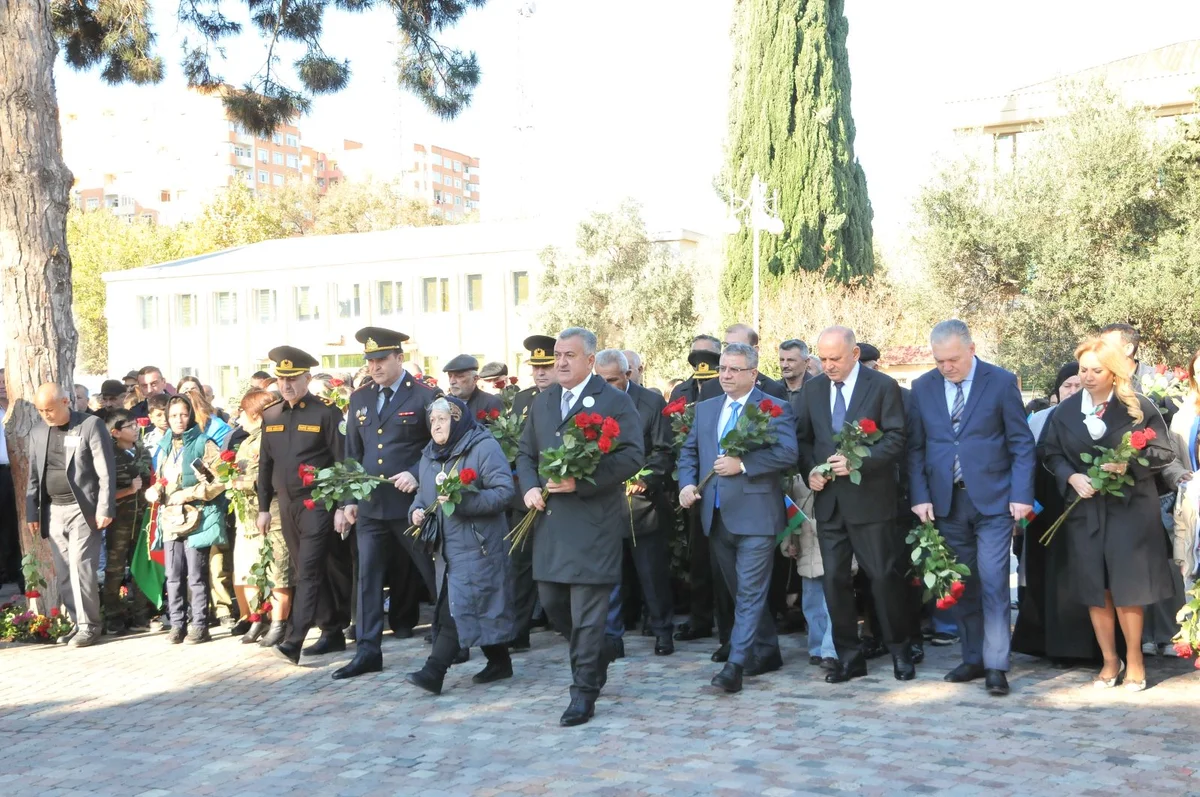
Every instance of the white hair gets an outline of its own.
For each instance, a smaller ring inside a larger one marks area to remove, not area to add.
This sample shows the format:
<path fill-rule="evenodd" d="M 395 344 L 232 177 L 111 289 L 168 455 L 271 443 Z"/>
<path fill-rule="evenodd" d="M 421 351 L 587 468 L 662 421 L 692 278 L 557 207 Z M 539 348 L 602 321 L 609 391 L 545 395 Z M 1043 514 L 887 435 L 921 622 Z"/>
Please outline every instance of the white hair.
<path fill-rule="evenodd" d="M 957 319 L 950 319 L 938 323 L 933 328 L 930 335 L 931 345 L 937 345 L 946 342 L 953 337 L 958 337 L 966 345 L 970 345 L 973 341 L 967 324 Z"/>
<path fill-rule="evenodd" d="M 740 343 L 731 343 L 726 346 L 721 356 L 728 355 L 742 356 L 746 359 L 747 367 L 752 368 L 757 368 L 759 360 L 759 354 L 752 346 Z"/>
<path fill-rule="evenodd" d="M 590 356 L 596 354 L 598 342 L 596 335 L 589 330 L 579 327 L 570 327 L 559 333 L 558 340 L 562 341 L 572 338 L 581 338 L 584 344 L 585 354 Z"/>
<path fill-rule="evenodd" d="M 613 365 L 618 365 L 623 373 L 630 370 L 630 366 L 627 358 L 623 351 L 615 349 L 606 349 L 597 353 L 595 366 L 600 367 L 607 367 Z"/>

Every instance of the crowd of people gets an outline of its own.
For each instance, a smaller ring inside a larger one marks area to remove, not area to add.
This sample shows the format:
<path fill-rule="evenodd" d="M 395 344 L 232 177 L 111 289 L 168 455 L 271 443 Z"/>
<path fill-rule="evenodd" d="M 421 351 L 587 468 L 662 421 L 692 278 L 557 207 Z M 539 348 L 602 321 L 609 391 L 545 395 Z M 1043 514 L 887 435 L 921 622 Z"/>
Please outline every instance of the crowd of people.
<path fill-rule="evenodd" d="M 1137 330 L 1117 323 L 1081 344 L 1044 403 L 1026 407 L 1015 375 L 980 359 L 966 324 L 948 319 L 930 332 L 935 368 L 904 388 L 880 369 L 880 352 L 843 325 L 821 330 L 812 350 L 798 338 L 779 345 L 780 382 L 761 374 L 759 336 L 745 323 L 691 341 L 691 375 L 662 391 L 646 385 L 639 353 L 605 348 L 584 328 L 525 340 L 532 385 L 520 391 L 504 365 L 460 354 L 445 365 L 446 386 L 405 369 L 402 333 L 372 326 L 359 331 L 365 366 L 355 375 L 312 373 L 319 361 L 300 349 L 280 345 L 231 412 L 214 406 L 212 390 L 191 376 L 171 385 L 154 365 L 104 383 L 96 397 L 48 383 L 37 390 L 26 507 L 29 531 L 49 539 L 61 601 L 75 629 L 60 641 L 78 647 L 157 624 L 171 644 L 207 642 L 218 626 L 291 662 L 355 648 L 353 659 L 332 673 L 338 680 L 381 671 L 384 627 L 399 639 L 414 637 L 423 601 L 434 604 L 427 660 L 406 679 L 417 688 L 438 695 L 450 669 L 479 647 L 487 663 L 471 680 L 486 684 L 513 677 L 512 654 L 529 650 L 531 630 L 545 626 L 567 638 L 573 685 L 561 725 L 587 723 L 629 627 L 654 637 L 654 655 L 672 656 L 677 640 L 715 639 L 713 688 L 736 694 L 748 679 L 783 668 L 778 634 L 803 630 L 810 663 L 835 685 L 867 675 L 869 660 L 890 654 L 896 680 L 913 680 L 927 644 L 961 644 L 962 662 L 944 677 L 957 684 L 980 680 L 989 695 L 1006 696 L 1012 650 L 1049 659 L 1057 666 L 1093 666 L 1095 688 L 1146 689 L 1145 655 L 1169 654 L 1185 591 L 1197 578 L 1199 351 L 1186 366 L 1186 396 L 1152 399 L 1142 394 Z M 934 523 L 954 557 L 970 569 L 951 609 L 936 607 L 913 577 L 906 535 L 918 523 Z M 549 474 L 544 454 L 603 418 L 603 432 L 591 470 Z M 1121 495 L 1103 492 L 1088 474 L 1097 447 L 1114 448 L 1135 432 L 1145 443 L 1135 458 L 1101 466 L 1129 483 Z M 351 462 L 362 477 L 334 497 L 322 485 Z M 672 578 L 672 538 L 686 538 L 687 579 Z M 1020 561 L 1020 597 L 1014 630 L 1009 576 L 1014 552 Z M 5 508 L 4 566 L 12 566 L 15 513 Z M 1037 541 L 1051 523 L 1073 505 L 1063 531 L 1044 545 Z M 842 443 L 851 425 L 869 434 L 856 452 Z M 143 577 L 138 562 L 160 557 L 162 578 Z M 513 543 L 513 529 L 533 523 L 530 538 Z M 513 423 L 520 435 L 506 447 L 503 425 Z"/>

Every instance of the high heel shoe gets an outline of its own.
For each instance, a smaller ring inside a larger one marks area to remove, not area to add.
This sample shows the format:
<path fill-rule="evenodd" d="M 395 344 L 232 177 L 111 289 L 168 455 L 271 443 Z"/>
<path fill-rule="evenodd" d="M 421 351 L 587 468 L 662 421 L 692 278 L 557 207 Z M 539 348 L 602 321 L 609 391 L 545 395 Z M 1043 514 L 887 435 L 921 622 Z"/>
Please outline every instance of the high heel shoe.
<path fill-rule="evenodd" d="M 1114 688 L 1120 680 L 1125 670 L 1125 664 L 1122 660 L 1118 672 L 1114 677 L 1107 679 L 1101 679 L 1098 674 L 1094 679 L 1092 683 L 1093 688 L 1098 689 L 1107 689 Z"/>
<path fill-rule="evenodd" d="M 1128 679 L 1124 680 L 1123 687 L 1124 689 L 1131 692 L 1140 692 L 1145 690 L 1147 686 L 1147 683 L 1144 675 L 1141 681 L 1135 681 Z"/>

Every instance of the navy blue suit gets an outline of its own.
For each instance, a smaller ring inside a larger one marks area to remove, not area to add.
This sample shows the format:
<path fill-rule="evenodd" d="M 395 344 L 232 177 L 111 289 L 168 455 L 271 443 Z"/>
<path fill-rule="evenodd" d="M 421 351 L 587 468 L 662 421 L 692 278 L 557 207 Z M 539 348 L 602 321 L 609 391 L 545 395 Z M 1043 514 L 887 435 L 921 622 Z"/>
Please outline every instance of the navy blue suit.
<path fill-rule="evenodd" d="M 974 375 L 956 435 L 952 425 L 945 378 L 937 371 L 928 372 L 913 382 L 909 415 L 908 469 L 911 505 L 932 504 L 938 527 L 958 560 L 973 571 L 955 608 L 962 640 L 964 662 L 1002 671 L 1009 669 L 1010 619 L 1009 562 L 1013 524 L 1009 503 L 1033 505 L 1035 442 L 1028 425 L 1015 375 L 976 358 Z M 957 454 L 963 478 L 954 482 L 954 458 Z"/>

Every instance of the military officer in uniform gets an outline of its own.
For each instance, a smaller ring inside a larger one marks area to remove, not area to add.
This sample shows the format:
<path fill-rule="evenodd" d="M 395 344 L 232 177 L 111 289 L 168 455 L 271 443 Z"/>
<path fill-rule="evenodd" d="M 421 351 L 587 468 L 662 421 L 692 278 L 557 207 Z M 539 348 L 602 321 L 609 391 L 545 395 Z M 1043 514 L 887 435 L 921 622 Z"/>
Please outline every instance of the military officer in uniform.
<path fill-rule="evenodd" d="M 339 427 L 343 416 L 331 400 L 316 397 L 309 392 L 310 369 L 318 365 L 317 359 L 297 348 L 282 345 L 270 351 L 281 400 L 264 408 L 257 491 L 259 507 L 270 507 L 272 499 L 278 498 L 283 534 L 297 572 L 288 635 L 273 650 L 294 664 L 298 665 L 305 636 L 314 624 L 322 630 L 319 641 L 302 650 L 305 655 L 318 655 L 345 650 L 343 630 L 350 622 L 351 559 L 348 544 L 335 530 L 346 526 L 341 508 L 329 513 L 321 502 L 306 510 L 304 501 L 311 498 L 311 487 L 304 486 L 299 468 L 304 464 L 321 470 L 343 459 L 345 438 Z M 260 533 L 267 534 L 271 524 L 271 512 L 260 512 L 256 520 Z"/>
<path fill-rule="evenodd" d="M 509 647 L 515 651 L 524 651 L 530 649 L 530 633 L 537 602 L 537 588 L 533 576 L 532 543 L 527 543 L 513 550 L 511 555 L 515 584 L 515 609 L 517 620 L 517 634 Z M 531 368 L 532 386 L 521 391 L 514 397 L 511 413 L 519 417 L 524 417 L 533 398 L 556 383 L 554 371 L 554 347 L 556 338 L 545 335 L 532 335 L 523 340 L 523 346 L 529 353 L 528 363 Z M 510 512 L 510 529 L 522 521 L 527 511 L 519 488 Z"/>
<path fill-rule="evenodd" d="M 479 362 L 475 357 L 465 354 L 460 354 L 448 362 L 443 369 L 448 377 L 450 394 L 466 402 L 469 412 L 479 421 L 487 422 L 492 411 L 503 413 L 504 407 L 502 400 L 498 397 L 485 391 L 478 389 L 479 371 Z"/>
<path fill-rule="evenodd" d="M 402 346 L 409 336 L 391 330 L 368 326 L 355 335 L 363 346 L 371 382 L 352 393 L 346 421 L 346 457 L 361 462 L 366 472 L 393 480 L 394 486 L 380 485 L 361 503 L 345 505 L 345 522 L 356 525 L 359 563 L 357 651 L 354 659 L 331 676 L 336 680 L 382 670 L 381 642 L 384 622 L 383 591 L 385 578 L 389 578 L 391 602 L 402 601 L 406 605 L 392 608 L 391 617 L 401 619 L 408 627 L 392 628 L 398 636 L 410 636 L 417 621 L 422 583 L 435 595 L 433 560 L 407 532 L 413 496 L 418 486 L 417 471 L 422 451 L 431 439 L 427 419 L 427 408 L 442 392 L 411 376 L 404 369 Z M 398 563 L 389 576 L 389 562 Z"/>

